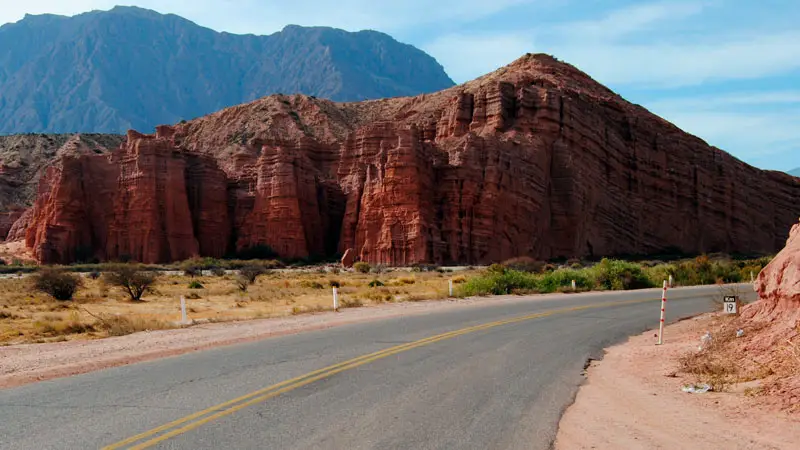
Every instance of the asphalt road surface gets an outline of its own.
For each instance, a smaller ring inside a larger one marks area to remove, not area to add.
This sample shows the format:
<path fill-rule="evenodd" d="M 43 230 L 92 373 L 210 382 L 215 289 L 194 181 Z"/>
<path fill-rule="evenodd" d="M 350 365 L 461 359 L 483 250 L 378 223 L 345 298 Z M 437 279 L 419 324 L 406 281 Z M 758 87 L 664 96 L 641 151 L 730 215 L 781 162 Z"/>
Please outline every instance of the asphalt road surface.
<path fill-rule="evenodd" d="M 121 367 L 0 391 L 0 449 L 158 448 L 165 449 L 542 449 L 551 447 L 560 417 L 577 393 L 586 359 L 602 357 L 602 349 L 658 325 L 660 289 L 600 294 L 582 294 L 547 300 L 526 298 L 494 305 L 489 298 L 483 306 L 361 323 L 279 337 Z M 671 289 L 667 309 L 668 322 L 714 309 L 712 299 L 721 297 L 719 287 Z M 755 298 L 751 285 L 741 285 L 747 301 Z"/>

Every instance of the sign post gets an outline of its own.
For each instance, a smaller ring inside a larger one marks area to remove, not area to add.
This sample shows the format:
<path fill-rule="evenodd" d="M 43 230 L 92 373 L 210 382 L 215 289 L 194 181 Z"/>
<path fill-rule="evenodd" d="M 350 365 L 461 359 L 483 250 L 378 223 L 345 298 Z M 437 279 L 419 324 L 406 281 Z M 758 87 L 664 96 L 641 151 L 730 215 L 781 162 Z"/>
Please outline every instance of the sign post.
<path fill-rule="evenodd" d="M 659 327 L 658 340 L 657 345 L 663 345 L 663 333 L 665 321 L 665 314 L 667 287 L 667 282 L 668 281 L 664 280 L 663 285 L 662 300 L 661 304 L 660 321 Z"/>
<path fill-rule="evenodd" d="M 180 296 L 181 317 L 181 324 L 185 325 L 188 324 L 188 320 L 186 306 L 186 301 L 184 296 Z"/>
<path fill-rule="evenodd" d="M 449 283 L 449 297 L 453 297 L 454 293 L 453 279 L 450 279 L 448 285 Z"/>
<path fill-rule="evenodd" d="M 338 311 L 339 307 L 338 302 L 338 290 L 337 286 L 332 288 L 333 294 L 333 305 L 334 311 Z"/>
<path fill-rule="evenodd" d="M 724 296 L 723 301 L 723 312 L 726 314 L 733 314 L 738 316 L 740 312 L 740 304 L 738 296 Z"/>

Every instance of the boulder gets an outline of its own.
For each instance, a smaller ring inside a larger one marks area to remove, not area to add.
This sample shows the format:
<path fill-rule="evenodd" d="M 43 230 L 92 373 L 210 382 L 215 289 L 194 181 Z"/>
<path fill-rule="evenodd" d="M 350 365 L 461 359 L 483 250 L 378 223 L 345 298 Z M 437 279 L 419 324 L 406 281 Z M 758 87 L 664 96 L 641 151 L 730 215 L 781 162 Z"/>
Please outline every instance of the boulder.
<path fill-rule="evenodd" d="M 349 248 L 345 250 L 345 251 L 341 259 L 341 263 L 342 267 L 347 268 L 352 268 L 355 262 L 355 252 Z"/>

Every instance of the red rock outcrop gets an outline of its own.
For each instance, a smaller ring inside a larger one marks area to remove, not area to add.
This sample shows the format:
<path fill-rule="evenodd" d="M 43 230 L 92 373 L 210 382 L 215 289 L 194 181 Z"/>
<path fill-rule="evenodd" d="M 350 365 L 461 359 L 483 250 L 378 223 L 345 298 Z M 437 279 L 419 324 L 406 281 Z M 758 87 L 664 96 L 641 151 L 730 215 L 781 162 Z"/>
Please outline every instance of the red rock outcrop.
<path fill-rule="evenodd" d="M 416 97 L 342 104 L 301 96 L 272 96 L 172 127 L 160 127 L 154 137 L 132 134 L 127 143 L 110 158 L 87 155 L 64 159 L 42 185 L 27 240 L 42 261 L 67 261 L 75 257 L 67 247 L 88 246 L 105 259 L 125 254 L 148 262 L 181 259 L 196 253 L 209 256 L 266 245 L 285 257 L 295 258 L 335 254 L 351 248 L 362 261 L 395 265 L 419 263 L 488 263 L 522 255 L 540 258 L 646 254 L 664 251 L 770 253 L 782 247 L 788 227 L 800 216 L 800 181 L 788 175 L 754 169 L 615 94 L 575 68 L 545 55 L 527 55 L 504 69 L 452 89 Z"/>
<path fill-rule="evenodd" d="M 756 289 L 761 300 L 767 302 L 800 311 L 800 223 L 793 226 L 785 247 L 762 271 L 759 275 L 756 284 Z"/>
<path fill-rule="evenodd" d="M 48 169 L 40 185 L 40 191 L 27 228 L 26 243 L 41 262 L 66 263 L 89 257 L 109 260 L 124 258 L 150 263 L 181 260 L 202 254 L 219 257 L 225 254 L 228 234 L 226 178 L 211 157 L 178 151 L 170 140 L 162 136 L 146 136 L 130 131 L 127 143 L 111 156 L 85 153 L 67 156 Z"/>

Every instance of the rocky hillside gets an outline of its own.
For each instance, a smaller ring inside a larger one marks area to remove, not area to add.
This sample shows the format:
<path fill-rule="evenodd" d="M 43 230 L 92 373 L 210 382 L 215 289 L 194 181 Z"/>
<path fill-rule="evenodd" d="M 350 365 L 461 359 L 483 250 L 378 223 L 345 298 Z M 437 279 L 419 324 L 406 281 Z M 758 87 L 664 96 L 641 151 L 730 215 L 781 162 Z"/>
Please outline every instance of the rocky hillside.
<path fill-rule="evenodd" d="M 234 105 L 275 93 L 300 93 L 343 101 L 414 95 L 450 87 L 454 84 L 434 59 L 415 47 L 397 42 L 388 35 L 373 31 L 351 33 L 336 29 L 290 26 L 270 36 L 237 35 L 216 32 L 179 17 L 131 7 L 117 7 L 110 11 L 99 11 L 68 17 L 51 15 L 27 16 L 19 22 L 0 27 L 0 134 L 96 132 L 123 133 L 129 129 L 150 129 L 159 124 L 191 119 Z"/>
<path fill-rule="evenodd" d="M 128 256 L 147 263 L 183 259 L 196 254 L 211 256 L 267 245 L 286 258 L 336 254 L 350 248 L 364 261 L 397 265 L 421 262 L 478 264 L 524 255 L 540 258 L 656 253 L 660 251 L 770 253 L 782 248 L 788 230 L 800 214 L 800 181 L 784 173 L 762 171 L 747 165 L 639 107 L 629 103 L 572 66 L 545 55 L 526 55 L 503 69 L 463 85 L 428 95 L 342 104 L 304 96 L 271 96 L 182 124 L 160 127 L 154 136 L 130 132 L 126 144 L 110 158 L 85 150 L 66 155 L 48 169 L 24 228 L 27 247 L 43 262 L 69 262 L 88 252 L 103 260 Z"/>

